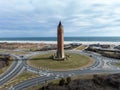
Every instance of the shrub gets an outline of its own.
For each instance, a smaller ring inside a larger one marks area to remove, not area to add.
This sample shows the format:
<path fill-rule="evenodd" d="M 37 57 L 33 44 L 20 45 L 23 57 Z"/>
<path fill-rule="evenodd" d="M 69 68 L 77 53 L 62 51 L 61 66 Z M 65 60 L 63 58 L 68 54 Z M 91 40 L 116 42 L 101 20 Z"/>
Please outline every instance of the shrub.
<path fill-rule="evenodd" d="M 71 77 L 67 77 L 66 79 L 66 83 L 69 84 L 71 81 Z"/>
<path fill-rule="evenodd" d="M 63 77 L 59 82 L 59 86 L 61 86 L 65 85 L 65 79 Z"/>

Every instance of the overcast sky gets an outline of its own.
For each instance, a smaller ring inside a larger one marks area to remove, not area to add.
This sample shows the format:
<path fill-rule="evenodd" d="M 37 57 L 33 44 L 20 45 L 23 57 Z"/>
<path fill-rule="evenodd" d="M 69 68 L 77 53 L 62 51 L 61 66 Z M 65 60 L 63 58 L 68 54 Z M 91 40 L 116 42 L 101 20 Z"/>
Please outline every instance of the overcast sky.
<path fill-rule="evenodd" d="M 0 37 L 43 37 L 56 36 L 56 30 L 58 22 L 61 20 L 64 27 L 65 36 L 120 36 L 120 0 L 0 0 Z"/>

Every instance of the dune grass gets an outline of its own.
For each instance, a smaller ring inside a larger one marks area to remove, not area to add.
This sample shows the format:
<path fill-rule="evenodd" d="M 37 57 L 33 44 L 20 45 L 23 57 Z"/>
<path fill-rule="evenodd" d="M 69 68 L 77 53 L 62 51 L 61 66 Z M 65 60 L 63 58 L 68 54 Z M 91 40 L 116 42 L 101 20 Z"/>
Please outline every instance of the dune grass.
<path fill-rule="evenodd" d="M 82 45 L 78 47 L 77 46 L 76 50 L 83 50 L 87 47 L 84 45 Z"/>

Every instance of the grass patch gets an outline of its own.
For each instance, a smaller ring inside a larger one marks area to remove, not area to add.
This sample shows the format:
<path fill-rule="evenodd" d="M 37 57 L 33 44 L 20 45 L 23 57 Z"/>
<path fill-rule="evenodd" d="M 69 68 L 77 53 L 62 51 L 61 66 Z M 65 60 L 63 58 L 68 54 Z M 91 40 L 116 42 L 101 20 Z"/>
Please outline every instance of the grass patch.
<path fill-rule="evenodd" d="M 76 50 L 83 50 L 87 47 L 84 45 L 82 45 L 78 47 L 77 46 Z"/>
<path fill-rule="evenodd" d="M 0 70 L 0 74 L 4 73 L 12 64 L 14 62 L 12 61 L 13 60 L 9 61 L 9 66 L 4 67 L 1 69 Z"/>
<path fill-rule="evenodd" d="M 114 52 L 106 51 L 103 52 L 106 54 L 112 55 L 115 54 Z"/>
<path fill-rule="evenodd" d="M 43 84 L 39 84 L 35 86 L 29 87 L 25 90 L 40 90 L 40 88 L 43 88 L 41 87 L 50 83 L 54 84 L 58 84 L 60 79 L 56 79 L 58 80 L 47 81 L 47 82 Z"/>
<path fill-rule="evenodd" d="M 120 67 L 120 62 L 116 63 L 115 62 L 115 66 L 116 66 Z"/>
<path fill-rule="evenodd" d="M 10 52 L 10 50 L 4 49 L 0 49 L 0 53 L 3 53 Z"/>
<path fill-rule="evenodd" d="M 9 65 L 4 67 L 0 69 L 0 74 L 4 73 L 12 64 L 13 62 L 13 57 L 10 57 L 10 60 L 8 61 L 9 63 Z M 0 58 L 2 57 L 1 55 Z"/>
<path fill-rule="evenodd" d="M 8 87 L 10 87 L 12 85 L 16 85 L 16 84 L 26 80 L 29 79 L 33 78 L 38 77 L 38 75 L 27 71 L 24 71 L 24 72 L 17 76 L 13 79 L 6 83 L 3 87 L 3 88 Z"/>
<path fill-rule="evenodd" d="M 61 61 L 57 61 L 49 58 L 52 54 L 50 52 L 49 54 L 39 55 L 37 55 L 33 57 L 29 60 L 28 59 L 27 63 L 32 66 L 38 68 L 36 67 L 46 68 L 44 69 L 48 68 L 46 69 L 57 70 L 66 70 L 77 69 L 82 68 L 89 65 L 93 64 L 94 59 L 93 61 L 90 57 L 84 55 L 78 54 L 76 54 L 66 53 L 70 56 L 68 60 Z"/>
<path fill-rule="evenodd" d="M 29 52 L 19 51 L 12 51 L 14 52 L 10 52 L 18 55 L 25 54 L 29 54 Z"/>

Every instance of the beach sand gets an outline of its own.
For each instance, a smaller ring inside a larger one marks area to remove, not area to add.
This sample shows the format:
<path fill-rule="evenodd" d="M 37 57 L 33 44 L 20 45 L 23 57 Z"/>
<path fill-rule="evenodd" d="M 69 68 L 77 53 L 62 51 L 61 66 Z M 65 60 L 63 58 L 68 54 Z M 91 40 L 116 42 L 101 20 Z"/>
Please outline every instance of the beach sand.
<path fill-rule="evenodd" d="M 102 44 L 116 45 L 120 45 L 120 42 L 107 42 L 93 41 L 64 41 L 64 44 L 76 43 L 80 43 L 84 45 L 95 44 L 99 44 L 97 43 Z M 0 43 L 5 43 L 3 42 L 10 43 L 38 43 L 51 44 L 57 44 L 57 41 L 0 41 Z"/>

